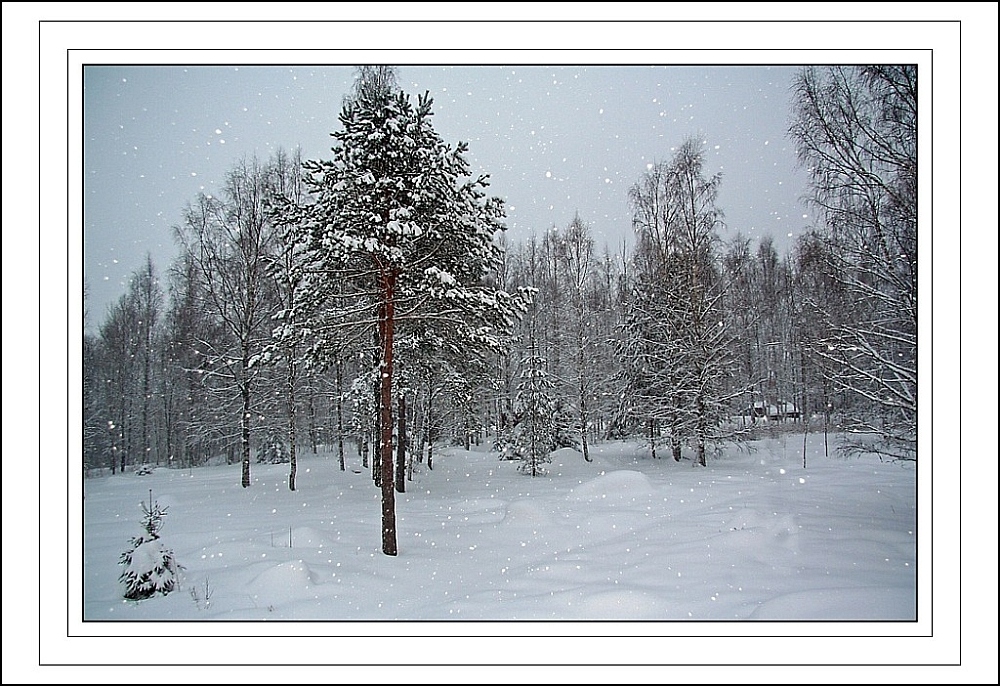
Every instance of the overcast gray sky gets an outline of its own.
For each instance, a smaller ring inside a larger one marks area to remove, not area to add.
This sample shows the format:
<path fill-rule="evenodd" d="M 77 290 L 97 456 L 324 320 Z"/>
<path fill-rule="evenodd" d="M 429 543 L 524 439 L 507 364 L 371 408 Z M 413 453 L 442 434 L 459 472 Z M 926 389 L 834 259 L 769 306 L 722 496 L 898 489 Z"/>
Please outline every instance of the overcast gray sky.
<path fill-rule="evenodd" d="M 515 240 L 554 226 L 565 227 L 578 211 L 600 242 L 617 249 L 632 230 L 626 193 L 651 163 L 671 158 L 672 150 L 690 135 L 702 138 L 707 155 L 706 173 L 723 172 L 719 203 L 725 214 L 727 239 L 737 231 L 750 238 L 771 235 L 782 250 L 811 222 L 800 199 L 805 189 L 805 172 L 796 166 L 794 146 L 787 135 L 793 67 L 537 66 L 402 66 L 398 67 L 401 85 L 413 95 L 428 90 L 434 98 L 434 125 L 448 142 L 468 141 L 473 170 L 491 174 L 493 193 L 507 200 L 509 236 Z M 243 155 L 269 156 L 275 149 L 301 147 L 304 159 L 328 157 L 343 97 L 354 77 L 351 66 L 235 66 L 87 67 L 84 72 L 84 272 L 90 291 L 89 328 L 96 328 L 149 251 L 161 275 L 178 252 L 171 236 L 185 205 L 201 191 L 216 193 L 228 169 Z"/>

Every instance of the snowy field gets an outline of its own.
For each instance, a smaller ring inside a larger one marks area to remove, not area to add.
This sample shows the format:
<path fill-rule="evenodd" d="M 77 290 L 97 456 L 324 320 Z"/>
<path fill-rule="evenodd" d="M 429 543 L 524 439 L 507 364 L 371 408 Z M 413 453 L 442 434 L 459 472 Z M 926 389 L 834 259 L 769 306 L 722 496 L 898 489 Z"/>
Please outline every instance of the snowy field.
<path fill-rule="evenodd" d="M 810 435 L 807 470 L 801 467 L 801 435 L 786 434 L 752 443 L 749 450 L 729 449 L 700 469 L 687 460 L 653 459 L 635 443 L 605 443 L 592 447 L 592 464 L 570 449 L 554 452 L 549 476 L 530 478 L 492 453 L 447 449 L 435 455 L 433 471 L 420 464 L 405 494 L 397 494 L 398 558 L 380 553 L 380 494 L 354 456 L 342 473 L 332 452 L 300 457 L 297 492 L 286 489 L 288 465 L 252 465 L 253 487 L 239 487 L 240 465 L 99 477 L 84 480 L 83 620 L 714 620 L 913 620 L 916 616 L 916 467 L 879 461 L 876 456 L 824 458 L 822 435 Z M 148 500 L 150 488 L 156 501 L 169 507 L 160 535 L 185 569 L 180 591 L 137 602 L 123 600 L 117 559 L 140 529 L 140 501 Z"/>

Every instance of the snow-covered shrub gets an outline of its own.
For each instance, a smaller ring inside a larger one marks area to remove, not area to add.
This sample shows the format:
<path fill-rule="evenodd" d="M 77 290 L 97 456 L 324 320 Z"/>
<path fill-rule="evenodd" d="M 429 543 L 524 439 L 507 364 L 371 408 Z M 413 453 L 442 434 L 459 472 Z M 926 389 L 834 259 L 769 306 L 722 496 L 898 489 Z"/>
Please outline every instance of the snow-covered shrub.
<path fill-rule="evenodd" d="M 514 452 L 516 447 L 513 444 L 513 428 L 505 428 L 495 436 L 493 444 L 493 450 L 499 454 L 499 460 L 512 460 L 517 458 Z"/>
<path fill-rule="evenodd" d="M 258 463 L 280 464 L 290 462 L 290 451 L 287 445 L 277 431 L 269 431 L 264 437 L 258 449 L 257 460 Z"/>
<path fill-rule="evenodd" d="M 574 425 L 574 411 L 570 404 L 563 398 L 557 397 L 550 400 L 550 410 L 552 417 L 552 428 L 553 450 L 564 448 L 572 448 L 579 451 L 581 448 L 578 434 Z"/>
<path fill-rule="evenodd" d="M 118 580 L 124 585 L 124 597 L 131 600 L 141 600 L 160 594 L 165 595 L 176 589 L 179 583 L 179 575 L 183 567 L 176 562 L 173 552 L 159 540 L 159 533 L 167 508 L 159 506 L 157 502 L 152 502 L 148 508 L 145 502 L 141 504 L 143 512 L 142 525 L 144 532 L 131 539 L 131 548 L 121 554 L 119 564 L 125 567 Z"/>

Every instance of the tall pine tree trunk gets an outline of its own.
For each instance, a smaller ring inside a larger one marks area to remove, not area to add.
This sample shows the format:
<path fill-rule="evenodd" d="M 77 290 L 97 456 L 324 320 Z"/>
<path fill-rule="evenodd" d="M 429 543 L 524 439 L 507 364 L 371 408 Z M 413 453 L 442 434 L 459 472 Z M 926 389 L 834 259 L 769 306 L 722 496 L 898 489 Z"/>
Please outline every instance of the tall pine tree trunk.
<path fill-rule="evenodd" d="M 395 275 L 388 270 L 384 270 L 381 275 L 382 309 L 379 325 L 381 350 L 380 379 L 380 430 L 381 434 L 380 457 L 380 469 L 382 501 L 382 550 L 385 555 L 392 556 L 397 554 L 396 526 L 394 506 L 393 462 L 392 444 L 393 430 L 392 399 Z"/>

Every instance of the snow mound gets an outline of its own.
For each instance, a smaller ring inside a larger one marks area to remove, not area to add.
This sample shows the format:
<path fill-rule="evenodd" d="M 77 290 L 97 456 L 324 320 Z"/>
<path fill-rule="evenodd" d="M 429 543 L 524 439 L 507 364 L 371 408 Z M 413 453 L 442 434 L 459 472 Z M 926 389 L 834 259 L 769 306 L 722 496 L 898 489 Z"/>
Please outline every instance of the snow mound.
<path fill-rule="evenodd" d="M 449 508 L 450 512 L 463 516 L 463 521 L 467 522 L 488 523 L 495 523 L 504 519 L 504 502 L 500 500 L 487 498 L 479 499 L 466 499 Z"/>
<path fill-rule="evenodd" d="M 525 499 L 511 501 L 507 506 L 501 521 L 505 524 L 512 525 L 531 526 L 535 527 L 548 525 L 553 523 L 553 519 L 550 513 L 541 507 L 536 501 Z"/>
<path fill-rule="evenodd" d="M 596 619 L 660 619 L 664 617 L 665 613 L 662 606 L 662 600 L 651 594 L 633 590 L 611 590 L 613 591 L 589 592 L 578 605 L 575 611 L 581 618 Z"/>
<path fill-rule="evenodd" d="M 784 620 L 822 617 L 827 620 L 872 620 L 911 619 L 916 616 L 915 589 L 902 587 L 872 587 L 868 588 L 831 588 L 810 590 L 780 595 L 765 601 L 751 614 L 750 619 Z"/>
<path fill-rule="evenodd" d="M 270 605 L 292 601 L 302 598 L 302 593 L 316 584 L 315 577 L 308 564 L 300 560 L 278 564 L 267 569 L 254 578 L 248 585 L 253 599 L 258 606 L 265 604 Z"/>
<path fill-rule="evenodd" d="M 451 510 L 459 513 L 470 514 L 491 513 L 503 508 L 503 501 L 492 498 L 466 498 L 451 506 Z"/>
<path fill-rule="evenodd" d="M 763 512 L 752 509 L 744 509 L 726 520 L 725 526 L 729 531 L 742 532 L 747 532 L 779 541 L 791 542 L 801 532 L 796 517 L 788 513 L 772 512 Z"/>
<path fill-rule="evenodd" d="M 553 464 L 559 466 L 567 464 L 571 464 L 583 461 L 583 456 L 581 452 L 573 448 L 565 447 L 551 452 L 549 456 Z"/>
<path fill-rule="evenodd" d="M 629 470 L 618 470 L 601 475 L 574 488 L 566 497 L 570 500 L 601 500 L 615 502 L 626 502 L 653 495 L 654 489 L 648 478 L 640 472 Z"/>
<path fill-rule="evenodd" d="M 333 542 L 328 538 L 327 534 L 315 528 L 306 526 L 307 527 L 297 527 L 292 530 L 291 540 L 292 540 L 292 548 L 299 547 L 314 549 L 332 548 Z"/>

